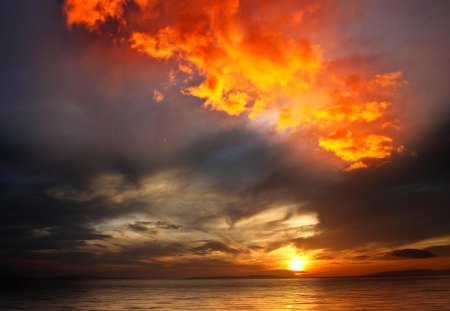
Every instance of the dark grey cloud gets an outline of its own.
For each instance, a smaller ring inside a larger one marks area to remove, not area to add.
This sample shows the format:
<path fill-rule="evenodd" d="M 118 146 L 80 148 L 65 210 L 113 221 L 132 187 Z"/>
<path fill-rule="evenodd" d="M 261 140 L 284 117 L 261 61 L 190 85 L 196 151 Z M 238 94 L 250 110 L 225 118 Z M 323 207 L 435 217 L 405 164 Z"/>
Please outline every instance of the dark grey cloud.
<path fill-rule="evenodd" d="M 438 256 L 429 251 L 420 249 L 398 249 L 400 250 L 395 250 L 390 253 L 390 255 L 397 257 L 410 258 L 415 259 L 419 259 L 436 257 Z"/>
<path fill-rule="evenodd" d="M 146 223 L 144 215 L 153 215 L 153 210 L 159 207 L 139 196 L 123 201 L 112 201 L 108 197 L 90 195 L 90 183 L 100 176 L 111 174 L 124 177 L 114 189 L 117 193 L 141 190 L 143 179 L 166 169 L 184 169 L 187 184 L 203 180 L 211 187 L 230 196 L 238 194 L 243 196 L 270 173 L 276 152 L 267 144 L 262 136 L 240 127 L 231 131 L 221 128 L 217 121 L 224 117 L 219 113 L 207 113 L 199 111 L 199 101 L 173 92 L 167 92 L 164 103 L 154 104 L 151 91 L 155 88 L 164 90 L 166 78 L 151 73 L 162 69 L 164 65 L 149 61 L 146 57 L 106 42 L 98 41 L 94 34 L 67 31 L 59 7 L 53 2 L 37 3 L 33 1 L 1 3 L 1 31 L 5 49 L 1 49 L 1 70 L 0 148 L 5 151 L 0 154 L 0 191 L 2 208 L 0 212 L 0 254 L 5 258 L 42 262 L 52 259 L 59 264 L 72 263 L 82 256 L 84 263 L 96 264 L 100 259 L 106 262 L 108 257 L 94 256 L 80 249 L 96 243 L 101 250 L 106 247 L 98 242 L 114 243 L 114 238 L 98 230 L 98 224 L 131 215 L 142 215 L 122 229 L 141 230 L 149 226 L 158 231 L 178 231 L 180 225 L 155 219 Z M 149 245 L 131 247 L 126 245 L 118 257 L 117 262 L 132 261 L 143 256 L 152 257 L 190 253 L 193 246 L 155 241 Z M 186 204 L 179 217 L 200 228 L 211 216 L 202 216 L 198 211 L 203 205 L 196 208 Z M 245 211 L 234 218 L 252 214 L 263 208 L 252 209 L 245 204 L 233 204 L 225 215 L 239 212 L 239 206 L 245 206 Z M 194 250 L 198 253 L 213 249 L 231 252 L 232 248 L 212 243 Z M 24 23 L 20 22 L 17 16 L 23 16 Z"/>
<path fill-rule="evenodd" d="M 448 140 L 450 130 L 447 123 L 428 136 L 428 141 L 416 146 L 417 156 L 401 155 L 394 157 L 389 164 L 347 174 L 338 182 L 330 185 L 324 190 L 321 197 L 317 198 L 313 204 L 314 208 L 319 212 L 321 234 L 308 240 L 301 239 L 297 241 L 299 246 L 319 246 L 341 249 L 356 247 L 375 242 L 393 243 L 398 245 L 414 242 L 436 236 L 445 236 L 449 234 L 448 219 L 450 215 L 450 199 L 448 194 L 450 190 L 450 168 L 448 159 L 450 155 L 450 144 Z"/>
<path fill-rule="evenodd" d="M 239 251 L 230 247 L 225 244 L 221 242 L 215 241 L 205 241 L 200 245 L 190 249 L 190 251 L 196 254 L 197 255 L 207 255 L 217 251 L 226 253 L 237 254 Z"/>
<path fill-rule="evenodd" d="M 170 230 L 177 230 L 181 228 L 181 226 L 172 224 L 170 224 L 160 221 L 155 222 L 147 221 L 136 221 L 134 222 L 129 224 L 128 227 L 132 230 L 140 232 L 144 232 L 149 231 L 153 233 L 158 233 L 157 229 Z"/>
<path fill-rule="evenodd" d="M 435 245 L 437 246 L 432 246 L 425 249 L 426 250 L 431 252 L 435 254 L 440 257 L 450 257 L 450 245 Z"/>

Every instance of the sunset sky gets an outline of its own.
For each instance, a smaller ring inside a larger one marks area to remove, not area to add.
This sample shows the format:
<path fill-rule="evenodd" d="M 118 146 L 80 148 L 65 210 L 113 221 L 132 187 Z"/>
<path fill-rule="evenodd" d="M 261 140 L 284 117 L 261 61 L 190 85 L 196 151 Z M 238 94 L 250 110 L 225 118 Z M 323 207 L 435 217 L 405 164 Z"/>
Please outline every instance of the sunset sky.
<path fill-rule="evenodd" d="M 362 1 L 180 0 L 26 0 L 0 2 L 1 13 L 0 174 L 0 276 L 54 276 L 78 274 L 114 277 L 179 277 L 262 274 L 267 275 L 326 276 L 359 275 L 392 270 L 427 269 L 450 269 L 450 1 L 409 1 L 369 0 Z"/>

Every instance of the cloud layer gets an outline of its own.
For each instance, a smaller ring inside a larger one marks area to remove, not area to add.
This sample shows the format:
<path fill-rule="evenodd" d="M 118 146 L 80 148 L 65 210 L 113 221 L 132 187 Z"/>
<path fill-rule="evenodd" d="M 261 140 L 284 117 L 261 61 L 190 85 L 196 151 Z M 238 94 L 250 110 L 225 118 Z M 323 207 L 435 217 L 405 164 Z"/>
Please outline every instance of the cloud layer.
<path fill-rule="evenodd" d="M 397 3 L 395 11 L 386 3 L 368 1 L 360 4 L 361 16 L 354 16 L 349 4 L 301 2 L 288 22 L 279 24 L 292 6 L 275 7 L 247 1 L 200 6 L 196 9 L 173 7 L 175 3 L 108 1 L 109 6 L 87 7 L 100 15 L 64 15 L 77 0 L 59 6 L 54 3 L 39 4 L 31 2 L 2 3 L 1 31 L 7 48 L 0 51 L 2 89 L 0 115 L 1 168 L 0 173 L 0 255 L 4 275 L 35 275 L 75 273 L 132 276 L 189 276 L 203 274 L 231 274 L 283 269 L 286 259 L 301 254 L 318 262 L 307 269 L 318 273 L 340 263 L 400 262 L 426 253 L 437 255 L 417 261 L 440 267 L 448 265 L 450 187 L 449 180 L 450 136 L 448 106 L 450 98 L 446 84 L 441 82 L 448 68 L 448 42 L 442 29 L 450 27 L 441 12 L 448 9 L 448 3 L 437 1 L 425 8 L 419 2 Z M 288 98 L 298 83 L 316 83 L 315 70 L 346 78 L 334 81 L 342 93 L 326 94 L 326 105 L 297 114 Z M 209 50 L 217 43 L 219 57 L 210 58 L 208 53 L 198 55 L 201 45 L 190 46 L 196 33 Z M 319 53 L 303 34 L 308 30 L 322 48 Z M 269 115 L 273 108 L 287 113 L 283 118 L 278 114 L 275 128 Z M 280 66 L 280 72 L 266 81 L 262 72 Z M 297 64 L 281 66 L 291 58 L 290 53 L 303 55 Z M 401 114 L 403 122 L 402 134 L 397 133 L 395 120 Z M 398 30 L 380 34 L 374 24 Z M 440 42 L 440 50 L 427 45 L 430 37 Z M 234 31 L 245 29 L 246 38 L 233 38 Z M 127 41 L 138 33 L 145 42 Z M 282 99 L 289 102 L 283 111 L 278 108 Z M 154 39 L 153 51 L 143 49 Z M 325 10 L 331 5 L 336 6 L 332 14 Z M 312 63 L 303 73 L 303 62 Z M 385 94 L 391 86 L 397 91 Z M 187 40 L 184 46 L 175 40 Z M 405 150 L 396 150 L 403 143 Z M 297 130 L 279 131 L 289 127 Z"/>

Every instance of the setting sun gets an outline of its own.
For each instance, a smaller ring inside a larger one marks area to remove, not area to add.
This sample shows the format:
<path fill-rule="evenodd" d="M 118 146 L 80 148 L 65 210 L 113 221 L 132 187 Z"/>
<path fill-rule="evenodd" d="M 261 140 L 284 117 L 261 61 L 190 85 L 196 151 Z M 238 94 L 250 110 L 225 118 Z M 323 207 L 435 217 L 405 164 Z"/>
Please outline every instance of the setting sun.
<path fill-rule="evenodd" d="M 304 269 L 304 267 L 305 261 L 301 259 L 294 259 L 290 261 L 290 270 L 293 271 L 303 271 Z"/>

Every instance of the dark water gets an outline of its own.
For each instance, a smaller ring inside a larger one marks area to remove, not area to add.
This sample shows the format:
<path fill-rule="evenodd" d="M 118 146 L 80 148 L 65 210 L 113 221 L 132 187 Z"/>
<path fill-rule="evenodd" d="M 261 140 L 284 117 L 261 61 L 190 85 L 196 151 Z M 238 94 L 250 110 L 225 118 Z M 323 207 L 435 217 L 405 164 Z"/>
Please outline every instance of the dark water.
<path fill-rule="evenodd" d="M 407 278 L 349 278 L 327 279 L 287 279 L 265 280 L 51 280 L 3 281 L 0 294 L 0 310 L 178 310 L 356 310 L 450 310 L 450 277 L 409 277 Z"/>

